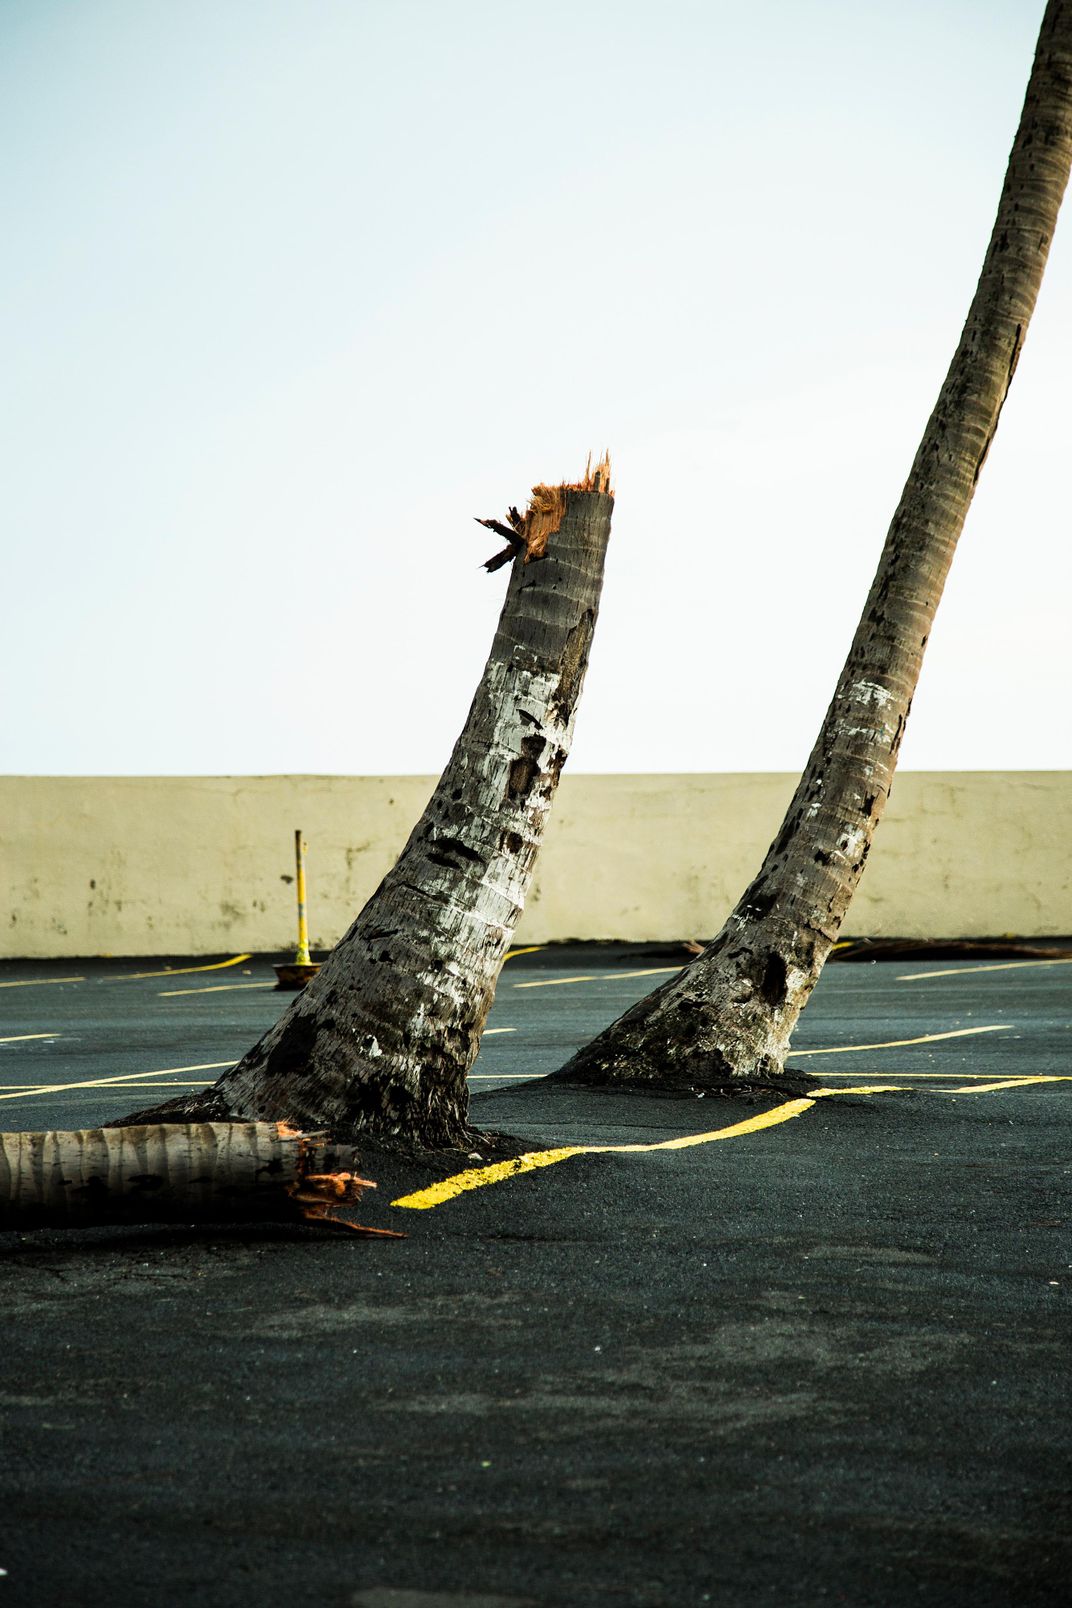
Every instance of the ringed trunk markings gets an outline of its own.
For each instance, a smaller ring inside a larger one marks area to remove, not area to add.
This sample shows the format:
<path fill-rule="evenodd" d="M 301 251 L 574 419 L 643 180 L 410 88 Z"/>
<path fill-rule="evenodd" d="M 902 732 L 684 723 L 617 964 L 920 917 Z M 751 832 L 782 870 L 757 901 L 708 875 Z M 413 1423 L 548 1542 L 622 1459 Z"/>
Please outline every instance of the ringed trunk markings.
<path fill-rule="evenodd" d="M 63 984 L 86 982 L 85 976 L 73 976 L 60 978 L 43 978 L 6 981 L 0 982 L 0 988 L 9 988 L 33 986 L 55 986 Z"/>
<path fill-rule="evenodd" d="M 986 972 L 1031 967 L 1072 964 L 1072 957 L 1056 957 L 1052 959 L 1046 959 L 992 963 L 975 966 L 961 967 L 910 974 L 900 974 L 895 980 L 909 982 Z"/>
<path fill-rule="evenodd" d="M 161 977 L 171 977 L 225 969 L 241 963 L 252 958 L 251 954 L 240 954 L 223 961 L 194 966 L 178 968 L 166 968 L 159 970 L 119 975 L 106 981 L 133 980 Z"/>
<path fill-rule="evenodd" d="M 1010 1030 L 1014 1024 L 1002 1023 L 936 1033 L 903 1040 L 835 1047 L 822 1049 L 790 1050 L 788 1059 L 793 1060 L 807 1056 L 862 1052 L 921 1044 L 998 1031 Z"/>
<path fill-rule="evenodd" d="M 204 1063 L 149 1072 L 138 1072 L 92 1080 L 81 1080 L 73 1082 L 35 1085 L 30 1088 L 33 1095 L 53 1093 L 76 1089 L 110 1087 L 120 1088 L 138 1079 L 156 1078 L 193 1071 L 216 1070 L 232 1066 L 233 1060 L 219 1063 Z M 23 1097 L 11 1094 L 3 1094 L 0 1099 L 11 1099 Z"/>

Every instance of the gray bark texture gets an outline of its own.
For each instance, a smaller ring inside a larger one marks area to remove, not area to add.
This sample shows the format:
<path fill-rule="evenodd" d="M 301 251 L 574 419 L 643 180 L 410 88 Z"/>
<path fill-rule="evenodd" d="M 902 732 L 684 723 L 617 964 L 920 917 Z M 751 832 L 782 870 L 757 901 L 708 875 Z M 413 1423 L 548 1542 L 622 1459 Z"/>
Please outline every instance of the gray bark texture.
<path fill-rule="evenodd" d="M 760 870 L 710 946 L 673 979 L 639 1003 L 575 1056 L 557 1075 L 569 1081 L 699 1087 L 783 1077 L 791 1033 L 836 939 L 886 803 L 923 656 L 955 546 L 1005 401 L 1037 296 L 1072 157 L 1072 0 L 1049 0 L 991 240 L 961 339 L 911 469 L 853 642 L 805 772 Z"/>
<path fill-rule="evenodd" d="M 511 561 L 511 576 L 491 653 L 463 730 L 437 788 L 395 865 L 318 972 L 273 1028 L 205 1094 L 179 1099 L 128 1120 L 287 1120 L 302 1128 L 324 1128 L 338 1140 L 368 1137 L 431 1149 L 454 1147 L 468 1141 L 466 1075 L 475 1058 L 500 969 L 525 901 L 553 797 L 569 750 L 599 604 L 613 502 L 606 459 L 576 485 L 535 488 L 530 509 L 500 528 L 512 544 L 487 567 Z"/>
<path fill-rule="evenodd" d="M 304 1135 L 280 1124 L 143 1125 L 89 1130 L 0 1134 L 0 1230 L 132 1223 L 243 1220 L 331 1219 L 334 1208 L 354 1201 L 369 1184 L 351 1171 L 353 1155 L 338 1155 L 319 1135 Z"/>

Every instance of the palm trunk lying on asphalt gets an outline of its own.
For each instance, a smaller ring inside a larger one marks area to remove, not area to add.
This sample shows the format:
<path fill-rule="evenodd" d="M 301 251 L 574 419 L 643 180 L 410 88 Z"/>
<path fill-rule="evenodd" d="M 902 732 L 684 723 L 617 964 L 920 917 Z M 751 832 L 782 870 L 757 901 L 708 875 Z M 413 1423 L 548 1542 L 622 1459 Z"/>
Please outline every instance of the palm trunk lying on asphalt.
<path fill-rule="evenodd" d="M 210 1089 L 137 1114 L 127 1121 L 269 1119 L 327 1130 L 338 1139 L 370 1137 L 427 1148 L 463 1146 L 469 1140 L 466 1075 L 475 1057 L 502 963 L 524 904 L 554 793 L 568 752 L 598 608 L 613 502 L 607 458 L 576 484 L 536 487 L 525 517 L 512 508 L 508 524 L 485 520 L 509 540 L 488 568 L 512 561 L 512 572 L 493 647 L 464 729 L 432 798 L 395 865 L 320 970 L 273 1028 Z"/>
<path fill-rule="evenodd" d="M 966 325 L 898 506 L 859 627 L 810 760 L 765 862 L 712 944 L 678 976 L 639 1003 L 578 1053 L 558 1075 L 571 1081 L 701 1086 L 781 1077 L 793 1028 L 837 936 L 885 805 L 924 652 L 953 552 L 1008 392 L 1038 292 L 1072 156 L 1072 0 L 1050 0 L 991 238 Z"/>
<path fill-rule="evenodd" d="M 233 1220 L 322 1220 L 355 1226 L 335 1216 L 336 1209 L 357 1200 L 365 1187 L 376 1187 L 352 1171 L 353 1154 L 340 1155 L 319 1135 L 303 1134 L 278 1123 L 204 1124 L 146 1125 L 74 1131 L 0 1134 L 0 1229 Z"/>

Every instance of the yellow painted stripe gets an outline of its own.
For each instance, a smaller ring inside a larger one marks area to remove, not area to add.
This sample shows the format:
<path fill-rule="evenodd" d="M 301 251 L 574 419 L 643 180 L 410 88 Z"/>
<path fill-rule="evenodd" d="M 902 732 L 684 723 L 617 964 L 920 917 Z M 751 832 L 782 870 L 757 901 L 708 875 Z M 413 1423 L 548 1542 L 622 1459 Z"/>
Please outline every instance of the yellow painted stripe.
<path fill-rule="evenodd" d="M 510 949 L 504 957 L 503 965 L 510 960 L 519 956 L 539 952 L 546 946 L 532 946 L 516 949 Z"/>
<path fill-rule="evenodd" d="M 914 1081 L 931 1080 L 948 1082 L 953 1079 L 966 1077 L 984 1081 L 993 1077 L 993 1073 L 965 1073 L 958 1071 L 930 1072 L 903 1071 L 898 1068 L 896 1075 L 902 1079 L 906 1078 Z M 851 1071 L 841 1072 L 828 1069 L 821 1074 L 825 1077 L 857 1078 L 861 1075 L 860 1068 Z"/>
<path fill-rule="evenodd" d="M 0 1038 L 0 1044 L 23 1042 L 33 1040 L 51 1039 L 59 1036 L 58 1033 L 52 1032 L 48 1033 L 42 1033 L 15 1035 Z"/>
<path fill-rule="evenodd" d="M 70 977 L 27 979 L 23 980 L 7 981 L 0 982 L 0 988 L 10 988 L 30 986 L 53 986 L 62 984 L 82 982 L 86 980 L 84 976 L 72 976 Z"/>
<path fill-rule="evenodd" d="M 683 969 L 681 966 L 671 966 L 607 974 L 607 981 L 616 978 L 632 978 L 666 974 L 675 974 Z"/>
<path fill-rule="evenodd" d="M 807 1056 L 862 1052 L 934 1042 L 1010 1029 L 1014 1024 L 1002 1023 L 925 1035 L 909 1039 L 820 1049 L 791 1050 L 787 1059 L 791 1061 Z"/>
<path fill-rule="evenodd" d="M 185 1072 L 219 1069 L 234 1066 L 234 1060 L 220 1063 L 204 1063 L 165 1069 L 149 1072 L 138 1072 L 105 1078 L 32 1086 L 28 1091 L 32 1096 L 62 1092 L 69 1089 L 112 1087 L 121 1086 L 139 1079 L 152 1079 Z M 0 1100 L 22 1097 L 14 1094 L 1 1094 Z"/>
<path fill-rule="evenodd" d="M 162 970 L 141 972 L 132 974 L 123 974 L 111 980 L 133 980 L 162 977 L 170 977 L 225 969 L 239 964 L 252 958 L 250 954 L 240 954 L 224 961 L 182 968 L 166 968 Z"/>
<path fill-rule="evenodd" d="M 1056 1075 L 1048 1076 L 1037 1075 L 1010 1079 L 1002 1081 L 979 1084 L 970 1084 L 947 1091 L 935 1091 L 960 1094 L 975 1093 L 982 1093 L 1035 1084 L 1045 1084 L 1063 1081 L 1072 1081 L 1072 1077 Z"/>
<path fill-rule="evenodd" d="M 815 1100 L 826 1097 L 849 1095 L 864 1095 L 887 1092 L 911 1092 L 905 1085 L 872 1084 L 854 1086 L 847 1088 L 823 1088 L 813 1091 L 812 1099 Z"/>
<path fill-rule="evenodd" d="M 273 988 L 277 985 L 269 980 L 255 983 L 219 985 L 214 985 L 198 988 L 187 988 L 176 990 L 158 991 L 158 997 L 173 997 L 193 995 L 214 992 Z"/>
<path fill-rule="evenodd" d="M 517 989 L 538 988 L 576 984 L 596 980 L 603 980 L 604 974 L 586 974 L 548 979 L 512 985 Z"/>
<path fill-rule="evenodd" d="M 617 1145 L 578 1145 L 527 1153 L 509 1161 L 464 1171 L 428 1187 L 397 1199 L 390 1204 L 396 1207 L 423 1210 L 437 1206 L 465 1192 L 545 1167 L 578 1155 L 641 1153 L 688 1148 L 753 1132 L 790 1120 L 810 1108 L 815 1101 L 809 1098 L 788 1101 L 770 1111 L 718 1130 L 698 1135 L 689 1135 L 666 1141 Z"/>
<path fill-rule="evenodd" d="M 485 1037 L 497 1034 L 511 1033 L 518 1031 L 513 1027 L 497 1027 L 486 1029 L 483 1036 Z"/>
<path fill-rule="evenodd" d="M 469 1074 L 467 1081 L 470 1083 L 478 1081 L 486 1081 L 493 1082 L 497 1085 L 515 1081 L 522 1082 L 541 1081 L 547 1074 L 527 1074 Z"/>
<path fill-rule="evenodd" d="M 1052 959 L 1041 959 L 987 964 L 899 975 L 895 980 L 904 981 L 915 981 L 1011 969 L 1068 964 L 1072 964 L 1072 957 L 1056 957 Z"/>
<path fill-rule="evenodd" d="M 208 1079 L 147 1083 L 126 1082 L 120 1086 L 122 1091 L 148 1089 L 152 1090 L 172 1088 L 204 1088 L 210 1085 Z M 0 1083 L 0 1090 L 17 1090 L 29 1096 L 40 1091 L 37 1085 L 30 1084 Z M 69 1088 L 77 1092 L 94 1093 L 92 1085 L 72 1084 L 63 1086 L 64 1090 Z"/>
<path fill-rule="evenodd" d="M 721 1129 L 697 1135 L 688 1135 L 665 1141 L 616 1145 L 574 1145 L 527 1153 L 504 1162 L 467 1170 L 390 1202 L 393 1207 L 420 1210 L 435 1208 L 464 1193 L 550 1166 L 579 1155 L 648 1153 L 683 1149 L 743 1136 L 790 1120 L 810 1109 L 819 1099 L 847 1096 L 861 1096 L 892 1092 L 914 1092 L 909 1085 L 879 1083 L 816 1089 L 810 1097 L 791 1100 L 757 1116 Z M 1072 1077 L 1056 1078 L 1032 1077 L 985 1085 L 932 1092 L 939 1093 L 975 1093 L 1039 1082 L 1072 1081 Z"/>
<path fill-rule="evenodd" d="M 515 984 L 514 988 L 538 988 L 576 984 L 592 981 L 606 981 L 677 973 L 682 969 L 679 965 L 631 971 L 617 971 L 600 974 L 573 975 Z"/>

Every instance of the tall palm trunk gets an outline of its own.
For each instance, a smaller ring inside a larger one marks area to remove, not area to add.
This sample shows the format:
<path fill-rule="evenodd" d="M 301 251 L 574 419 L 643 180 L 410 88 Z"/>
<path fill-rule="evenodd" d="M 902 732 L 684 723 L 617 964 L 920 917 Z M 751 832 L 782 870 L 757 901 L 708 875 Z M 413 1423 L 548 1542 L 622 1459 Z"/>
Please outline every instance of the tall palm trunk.
<path fill-rule="evenodd" d="M 511 546 L 487 566 L 513 559 L 511 578 L 492 650 L 461 736 L 430 802 L 397 861 L 326 962 L 273 1028 L 207 1092 L 140 1113 L 126 1121 L 286 1120 L 304 1129 L 325 1128 L 338 1140 L 370 1136 L 432 1148 L 462 1144 L 467 1136 L 466 1075 L 474 1059 L 503 960 L 526 897 L 555 789 L 569 749 L 599 603 L 612 509 L 608 459 L 577 484 L 535 488 L 528 513 L 501 527 Z"/>
<path fill-rule="evenodd" d="M 763 865 L 712 944 L 689 967 L 614 1023 L 562 1069 L 561 1076 L 583 1082 L 631 1081 L 690 1086 L 781 1075 L 792 1030 L 831 949 L 865 863 L 889 790 L 925 647 L 954 550 L 1013 375 L 1040 284 L 1072 156 L 1072 0 L 1049 0 L 994 228 L 965 328 L 905 486 L 851 649 L 805 772 Z"/>

